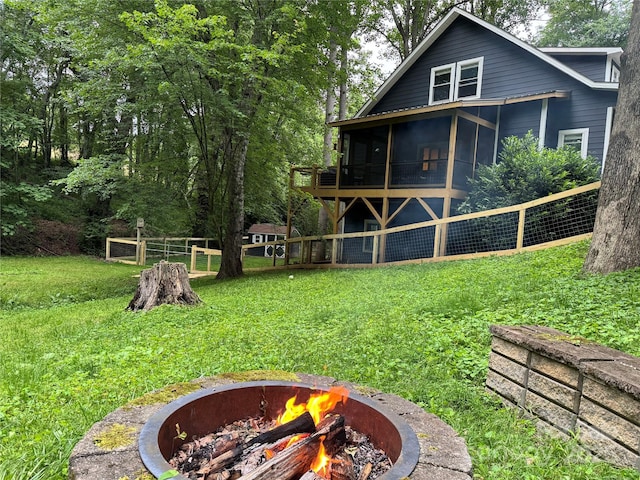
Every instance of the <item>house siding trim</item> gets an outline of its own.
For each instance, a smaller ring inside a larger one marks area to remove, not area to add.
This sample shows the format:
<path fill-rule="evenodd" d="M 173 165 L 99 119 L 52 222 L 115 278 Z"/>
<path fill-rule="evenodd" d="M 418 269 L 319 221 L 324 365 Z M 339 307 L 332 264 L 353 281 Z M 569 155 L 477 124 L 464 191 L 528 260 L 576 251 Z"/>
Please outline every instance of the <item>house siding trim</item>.
<path fill-rule="evenodd" d="M 548 111 L 548 103 L 549 105 L 548 99 L 544 98 L 542 101 L 540 120 L 539 133 L 538 138 L 539 136 L 539 143 L 538 147 L 541 151 L 544 148 L 546 139 L 546 134 Z"/>

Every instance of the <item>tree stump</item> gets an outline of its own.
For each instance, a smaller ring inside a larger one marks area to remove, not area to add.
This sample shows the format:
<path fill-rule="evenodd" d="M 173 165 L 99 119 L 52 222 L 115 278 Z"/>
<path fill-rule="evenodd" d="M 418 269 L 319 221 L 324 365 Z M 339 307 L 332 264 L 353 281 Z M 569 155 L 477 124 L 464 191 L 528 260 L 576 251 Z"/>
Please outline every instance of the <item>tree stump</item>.
<path fill-rule="evenodd" d="M 185 263 L 172 263 L 161 261 L 150 268 L 142 271 L 137 289 L 127 309 L 132 311 L 149 310 L 156 306 L 164 304 L 195 305 L 201 302 L 199 296 L 191 289 Z"/>

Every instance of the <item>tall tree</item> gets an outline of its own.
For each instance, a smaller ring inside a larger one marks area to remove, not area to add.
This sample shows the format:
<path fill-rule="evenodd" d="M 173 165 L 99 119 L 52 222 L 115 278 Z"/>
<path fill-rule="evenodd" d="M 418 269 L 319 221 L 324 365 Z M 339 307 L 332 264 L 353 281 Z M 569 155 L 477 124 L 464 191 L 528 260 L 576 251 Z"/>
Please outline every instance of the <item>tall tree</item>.
<path fill-rule="evenodd" d="M 370 28 L 377 33 L 384 39 L 391 50 L 387 55 L 391 58 L 398 58 L 402 61 L 408 56 L 427 35 L 440 18 L 454 5 L 454 1 L 428 0 L 376 0 L 373 7 L 377 13 L 371 17 Z"/>
<path fill-rule="evenodd" d="M 383 38 L 389 49 L 386 54 L 387 58 L 404 60 L 430 32 L 449 10 L 454 7 L 459 7 L 505 30 L 513 32 L 520 30 L 534 18 L 545 0 L 375 0 L 373 7 L 375 13 L 370 16 L 370 28 Z"/>
<path fill-rule="evenodd" d="M 550 0 L 548 4 L 548 13 L 550 18 L 534 40 L 537 45 L 543 47 L 613 47 L 617 46 L 622 47 L 626 45 L 629 29 L 632 0 Z"/>
<path fill-rule="evenodd" d="M 46 92 L 46 82 L 41 77 L 47 66 L 38 55 L 39 50 L 43 44 L 43 27 L 35 20 L 35 11 L 13 2 L 0 3 L 0 30 L 3 36 L 0 51 L 0 215 L 1 221 L 0 236 L 5 237 L 14 235 L 19 227 L 29 227 L 29 218 L 33 211 L 34 203 L 49 199 L 49 191 L 37 174 L 42 168 L 41 142 L 44 123 L 42 93 L 41 86 Z"/>
<path fill-rule="evenodd" d="M 369 2 L 361 0 L 342 0 L 331 2 L 320 2 L 316 8 L 319 27 L 328 31 L 326 51 L 327 55 L 327 64 L 325 68 L 327 75 L 325 92 L 323 166 L 328 167 L 334 164 L 335 158 L 333 146 L 334 142 L 333 129 L 328 124 L 336 119 L 336 104 L 338 105 L 337 116 L 339 120 L 346 118 L 347 94 L 347 85 L 349 77 L 349 53 L 357 55 L 359 46 L 354 37 L 362 28 L 369 13 Z M 329 217 L 326 210 L 322 207 L 319 211 L 318 226 L 318 233 L 325 234 L 328 230 Z M 323 259 L 325 252 L 322 242 L 316 252 L 318 260 Z"/>
<path fill-rule="evenodd" d="M 271 129 L 274 123 L 298 111 L 290 106 L 301 96 L 313 94 L 315 75 L 311 67 L 318 64 L 318 54 L 314 49 L 302 48 L 306 44 L 303 3 L 285 0 L 253 1 L 223 1 L 173 8 L 165 1 L 157 0 L 155 12 L 126 14 L 122 17 L 130 28 L 143 39 L 136 54 L 151 69 L 159 68 L 164 80 L 164 89 L 170 92 L 181 106 L 197 140 L 199 179 L 204 185 L 197 197 L 209 216 L 220 210 L 224 214 L 220 222 L 223 252 L 218 278 L 234 277 L 242 274 L 241 254 L 243 233 L 245 228 L 245 171 L 250 158 L 257 149 L 255 138 L 264 138 L 261 132 Z"/>
<path fill-rule="evenodd" d="M 607 158 L 604 168 L 592 240 L 590 248 L 584 264 L 584 270 L 593 273 L 607 273 L 640 266 L 640 112 L 637 101 L 640 97 L 640 10 L 640 0 L 634 0 L 628 46 L 621 58 L 621 72 L 619 90 L 615 116 Z"/>

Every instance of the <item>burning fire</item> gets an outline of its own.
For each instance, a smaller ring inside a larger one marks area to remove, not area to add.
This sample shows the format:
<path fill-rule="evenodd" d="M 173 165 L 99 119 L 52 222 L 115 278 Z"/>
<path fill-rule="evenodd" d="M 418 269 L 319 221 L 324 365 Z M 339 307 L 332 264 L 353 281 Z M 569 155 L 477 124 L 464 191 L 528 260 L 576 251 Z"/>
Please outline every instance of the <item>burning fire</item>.
<path fill-rule="evenodd" d="M 327 414 L 333 410 L 338 402 L 342 401 L 346 402 L 350 391 L 344 387 L 338 386 L 336 387 L 331 387 L 329 391 L 324 393 L 312 394 L 306 403 L 295 404 L 297 396 L 291 397 L 286 403 L 284 412 L 278 417 L 277 422 L 279 424 L 287 423 L 308 411 L 317 425 Z"/>
<path fill-rule="evenodd" d="M 312 417 L 316 425 L 329 413 L 334 409 L 337 404 L 341 401 L 346 403 L 349 393 L 347 388 L 340 386 L 335 387 L 331 387 L 328 392 L 312 394 L 307 402 L 296 404 L 297 396 L 291 397 L 286 403 L 285 410 L 277 419 L 277 425 L 286 423 L 293 420 L 308 411 Z M 318 454 L 312 463 L 311 469 L 318 474 L 326 478 L 328 475 L 332 460 L 326 453 L 324 444 L 321 442 Z M 294 443 L 302 436 L 296 436 L 287 445 Z"/>

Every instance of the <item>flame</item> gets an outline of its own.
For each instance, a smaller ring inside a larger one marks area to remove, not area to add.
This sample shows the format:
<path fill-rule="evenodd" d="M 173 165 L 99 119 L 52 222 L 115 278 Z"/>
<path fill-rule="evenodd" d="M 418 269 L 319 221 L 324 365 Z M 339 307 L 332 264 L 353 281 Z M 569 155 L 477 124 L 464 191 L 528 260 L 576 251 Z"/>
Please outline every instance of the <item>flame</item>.
<path fill-rule="evenodd" d="M 307 402 L 296 404 L 297 396 L 291 397 L 286 403 L 285 410 L 277 419 L 277 425 L 286 423 L 294 419 L 308 411 L 312 417 L 316 425 L 330 412 L 334 409 L 339 401 L 346 403 L 349 393 L 348 389 L 341 386 L 336 387 L 331 387 L 328 392 L 312 394 Z M 310 468 L 319 475 L 329 479 L 331 465 L 333 461 L 326 453 L 323 441 L 325 437 L 322 436 L 319 451 Z M 306 435 L 293 437 L 286 446 L 288 446 Z"/>
<path fill-rule="evenodd" d="M 306 403 L 296 404 L 296 396 L 289 399 L 286 403 L 284 412 L 277 419 L 277 424 L 282 424 L 288 422 L 308 411 L 317 425 L 324 417 L 328 413 L 334 409 L 337 403 L 341 401 L 346 402 L 350 391 L 344 387 L 338 386 L 336 387 L 331 387 L 328 392 L 312 394 Z"/>
<path fill-rule="evenodd" d="M 330 469 L 333 461 L 326 453 L 324 445 L 324 441 L 325 437 L 322 436 L 319 450 L 318 454 L 309 468 L 319 475 L 325 478 L 330 478 Z"/>

